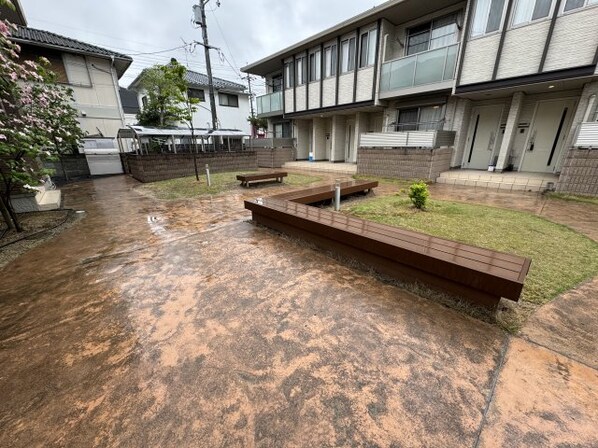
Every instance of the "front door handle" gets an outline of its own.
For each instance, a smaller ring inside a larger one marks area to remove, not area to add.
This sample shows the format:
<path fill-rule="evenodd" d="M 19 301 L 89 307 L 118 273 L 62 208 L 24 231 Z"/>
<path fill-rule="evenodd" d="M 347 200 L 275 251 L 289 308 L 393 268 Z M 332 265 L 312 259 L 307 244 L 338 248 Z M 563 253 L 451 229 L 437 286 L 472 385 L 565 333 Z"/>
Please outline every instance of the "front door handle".
<path fill-rule="evenodd" d="M 537 131 L 534 131 L 529 144 L 528 151 L 533 152 L 535 147 L 535 142 Z"/>

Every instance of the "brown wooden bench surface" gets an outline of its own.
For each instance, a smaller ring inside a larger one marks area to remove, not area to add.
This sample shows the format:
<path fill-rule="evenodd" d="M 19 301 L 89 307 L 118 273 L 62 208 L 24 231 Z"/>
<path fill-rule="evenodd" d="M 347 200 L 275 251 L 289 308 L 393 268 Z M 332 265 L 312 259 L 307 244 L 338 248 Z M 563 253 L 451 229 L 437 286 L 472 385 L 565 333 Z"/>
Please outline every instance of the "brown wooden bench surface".
<path fill-rule="evenodd" d="M 460 295 L 482 305 L 495 307 L 502 297 L 518 301 L 532 260 L 526 258 L 478 247 L 340 214 L 329 211 L 275 198 L 265 198 L 258 203 L 246 200 L 245 206 L 252 211 L 255 220 L 274 229 L 308 239 L 320 246 L 347 254 L 369 263 L 384 273 L 412 281 L 418 279 L 449 292 Z"/>
<path fill-rule="evenodd" d="M 274 179 L 281 182 L 283 178 L 288 176 L 288 172 L 272 172 L 270 173 L 246 174 L 238 175 L 236 176 L 237 180 L 241 181 L 243 186 L 248 186 L 250 182 L 257 182 L 265 180 L 269 180 Z"/>
<path fill-rule="evenodd" d="M 312 204 L 328 200 L 333 199 L 335 194 L 335 186 L 333 183 L 332 185 L 328 185 L 299 190 L 272 196 L 271 198 L 285 201 L 289 201 L 304 204 Z M 379 186 L 377 181 L 358 181 L 346 181 L 341 183 L 341 197 L 360 192 L 369 191 Z"/>

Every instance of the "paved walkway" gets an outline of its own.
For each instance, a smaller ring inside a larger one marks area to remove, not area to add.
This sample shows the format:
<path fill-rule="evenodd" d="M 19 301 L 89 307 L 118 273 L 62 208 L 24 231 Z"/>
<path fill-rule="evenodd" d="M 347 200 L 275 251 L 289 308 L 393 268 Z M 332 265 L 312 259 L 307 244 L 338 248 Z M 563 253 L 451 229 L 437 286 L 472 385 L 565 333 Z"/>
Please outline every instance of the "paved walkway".
<path fill-rule="evenodd" d="M 547 446 L 596 446 L 598 378 L 587 347 L 580 349 L 577 362 L 538 333 L 528 332 L 524 338 L 509 338 L 497 328 L 385 284 L 310 249 L 252 225 L 242 207 L 243 192 L 201 200 L 159 202 L 132 191 L 137 183 L 121 176 L 72 185 L 64 191 L 67 206 L 87 210 L 87 217 L 57 238 L 30 251 L 0 273 L 0 446 L 240 446 L 402 446 L 406 447 Z M 250 190 L 252 196 L 281 191 L 276 186 Z"/>

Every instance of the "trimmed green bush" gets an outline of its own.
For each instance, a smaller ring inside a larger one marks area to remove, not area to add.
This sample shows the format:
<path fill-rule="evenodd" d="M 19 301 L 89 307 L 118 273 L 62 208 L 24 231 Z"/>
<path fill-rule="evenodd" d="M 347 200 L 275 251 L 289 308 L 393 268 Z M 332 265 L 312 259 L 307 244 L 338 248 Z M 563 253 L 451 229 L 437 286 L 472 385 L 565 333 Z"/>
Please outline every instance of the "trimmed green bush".
<path fill-rule="evenodd" d="M 425 182 L 419 181 L 411 185 L 409 189 L 409 197 L 416 208 L 421 210 L 425 209 L 428 199 L 430 195 L 429 191 L 428 186 Z"/>

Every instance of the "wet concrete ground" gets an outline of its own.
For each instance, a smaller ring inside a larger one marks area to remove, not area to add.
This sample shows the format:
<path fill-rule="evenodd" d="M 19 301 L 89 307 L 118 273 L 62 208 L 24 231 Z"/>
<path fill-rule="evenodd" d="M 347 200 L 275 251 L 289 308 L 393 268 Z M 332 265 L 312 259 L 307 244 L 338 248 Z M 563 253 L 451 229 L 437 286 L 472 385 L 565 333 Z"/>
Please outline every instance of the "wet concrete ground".
<path fill-rule="evenodd" d="M 67 206 L 87 210 L 87 217 L 55 239 L 30 251 L 0 273 L 0 446 L 263 446 L 399 446 L 403 447 L 546 446 L 598 446 L 598 376 L 596 372 L 596 287 L 575 291 L 539 311 L 548 317 L 530 320 L 521 338 L 510 338 L 497 328 L 375 280 L 311 249 L 252 225 L 242 205 L 243 192 L 202 200 L 159 202 L 132 191 L 137 183 L 122 176 L 72 185 L 64 190 Z M 464 195 L 466 200 L 534 208 L 534 197 L 521 201 L 467 190 L 447 191 L 435 189 L 434 195 Z M 570 219 L 576 211 L 589 223 L 598 214 L 565 202 L 552 213 Z M 250 197 L 281 191 L 277 186 L 250 190 Z M 576 340 L 576 324 L 586 331 Z M 565 317 L 561 310 L 560 301 L 567 304 Z"/>

